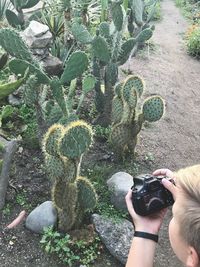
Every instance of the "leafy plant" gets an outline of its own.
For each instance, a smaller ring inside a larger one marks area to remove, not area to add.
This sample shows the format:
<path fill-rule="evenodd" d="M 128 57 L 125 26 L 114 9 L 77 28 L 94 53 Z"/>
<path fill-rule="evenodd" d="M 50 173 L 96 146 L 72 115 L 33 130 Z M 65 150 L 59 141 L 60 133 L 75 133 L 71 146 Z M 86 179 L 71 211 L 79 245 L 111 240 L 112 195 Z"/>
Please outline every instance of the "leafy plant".
<path fill-rule="evenodd" d="M 108 139 L 110 135 L 111 131 L 111 127 L 110 126 L 106 127 L 102 127 L 101 125 L 96 125 L 93 127 L 94 131 L 96 137 Z"/>
<path fill-rule="evenodd" d="M 6 204 L 4 207 L 2 213 L 3 211 L 3 214 L 7 216 L 11 214 L 11 205 L 10 204 Z"/>
<path fill-rule="evenodd" d="M 193 31 L 191 32 L 190 33 L 187 40 L 187 47 L 189 54 L 190 54 L 195 57 L 200 57 L 200 26 L 196 26 L 198 27 L 195 27 Z"/>
<path fill-rule="evenodd" d="M 91 262 L 92 264 L 96 258 L 97 259 L 99 252 L 100 240 L 97 236 L 92 242 L 88 243 L 83 240 L 79 240 L 75 241 L 73 239 L 69 234 L 63 235 L 62 235 L 58 232 L 54 230 L 53 231 L 53 227 L 49 227 L 44 229 L 44 232 L 42 238 L 40 242 L 42 246 L 47 253 L 53 254 L 59 257 L 60 261 L 66 264 L 70 267 L 75 265 L 76 264 L 82 264 L 86 266 L 89 266 Z"/>

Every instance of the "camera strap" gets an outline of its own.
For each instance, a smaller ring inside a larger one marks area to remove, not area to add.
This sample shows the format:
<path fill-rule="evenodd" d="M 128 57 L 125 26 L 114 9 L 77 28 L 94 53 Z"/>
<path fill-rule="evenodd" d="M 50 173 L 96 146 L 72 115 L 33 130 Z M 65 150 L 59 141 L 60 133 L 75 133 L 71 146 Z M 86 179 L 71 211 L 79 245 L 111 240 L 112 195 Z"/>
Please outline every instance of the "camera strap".
<path fill-rule="evenodd" d="M 134 237 L 138 237 L 142 238 L 149 239 L 157 243 L 158 241 L 158 235 L 147 233 L 148 232 L 135 231 L 134 236 Z"/>

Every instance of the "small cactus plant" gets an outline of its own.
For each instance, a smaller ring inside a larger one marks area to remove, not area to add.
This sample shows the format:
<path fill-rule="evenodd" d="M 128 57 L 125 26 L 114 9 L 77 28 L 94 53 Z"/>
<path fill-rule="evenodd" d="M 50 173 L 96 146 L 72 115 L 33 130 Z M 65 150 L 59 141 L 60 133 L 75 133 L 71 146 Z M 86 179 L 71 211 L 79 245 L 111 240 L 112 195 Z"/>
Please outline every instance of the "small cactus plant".
<path fill-rule="evenodd" d="M 150 97 L 145 100 L 139 113 L 138 108 L 138 101 L 142 94 L 144 90 L 145 85 L 143 80 L 138 76 L 129 75 L 123 83 L 119 84 L 115 87 L 115 95 L 113 99 L 112 108 L 112 129 L 110 137 L 110 140 L 119 158 L 123 158 L 130 153 L 134 156 L 135 148 L 137 141 L 137 137 L 145 121 L 152 122 L 158 121 L 163 116 L 164 112 L 164 101 L 161 97 L 157 95 Z"/>
<path fill-rule="evenodd" d="M 43 140 L 43 150 L 45 157 L 45 162 L 47 170 L 51 179 L 54 182 L 52 190 L 52 200 L 58 212 L 58 226 L 61 231 L 66 232 L 73 228 L 78 228 L 82 222 L 85 212 L 94 209 L 97 201 L 97 195 L 91 183 L 87 178 L 80 176 L 80 168 L 82 156 L 89 148 L 92 142 L 93 133 L 91 127 L 86 122 L 79 120 L 70 123 L 65 127 L 59 124 L 55 124 L 49 128 Z"/>

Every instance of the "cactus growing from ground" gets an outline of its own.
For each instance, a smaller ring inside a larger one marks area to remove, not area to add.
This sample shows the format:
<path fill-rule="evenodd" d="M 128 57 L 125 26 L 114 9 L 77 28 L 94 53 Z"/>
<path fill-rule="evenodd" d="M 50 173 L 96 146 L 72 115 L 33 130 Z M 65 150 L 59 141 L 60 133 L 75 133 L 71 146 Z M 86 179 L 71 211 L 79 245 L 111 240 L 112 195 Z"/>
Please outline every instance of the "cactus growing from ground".
<path fill-rule="evenodd" d="M 60 79 L 56 77 L 49 78 L 42 67 L 33 55 L 19 34 L 16 30 L 7 28 L 8 29 L 0 29 L 0 46 L 2 46 L 7 53 L 14 57 L 9 62 L 9 69 L 17 75 L 24 76 L 27 68 L 29 72 L 29 77 L 25 86 L 24 87 L 24 95 L 26 103 L 32 105 L 36 108 L 39 132 L 39 138 L 41 138 L 48 127 L 60 120 L 63 124 L 67 124 L 71 117 L 78 113 L 85 97 L 87 93 L 94 88 L 97 79 L 92 75 L 84 75 L 85 72 L 89 65 L 88 58 L 85 52 L 81 51 L 76 51 L 72 53 L 66 62 L 63 73 Z M 77 110 L 74 110 L 74 98 L 76 87 L 76 79 L 83 75 L 84 74 L 83 83 L 82 93 L 80 96 L 80 100 L 78 104 Z M 49 92 L 53 99 L 49 100 L 45 99 L 45 90 Z M 70 86 L 64 92 L 64 86 Z"/>
<path fill-rule="evenodd" d="M 86 122 L 79 120 L 70 123 L 65 127 L 59 124 L 55 124 L 49 128 L 43 140 L 43 150 L 45 157 L 45 163 L 49 176 L 54 183 L 52 190 L 52 200 L 58 212 L 58 226 L 61 231 L 66 232 L 74 228 L 78 228 L 82 222 L 85 212 L 94 209 L 97 201 L 97 196 L 92 185 L 88 179 L 80 176 L 80 171 L 82 156 L 89 148 L 91 146 L 93 133 L 91 127 Z"/>
<path fill-rule="evenodd" d="M 99 117 L 96 122 L 97 123 L 103 126 L 107 126 L 111 124 L 111 112 L 112 100 L 114 96 L 114 87 L 118 80 L 118 68 L 127 61 L 132 51 L 138 44 L 146 41 L 151 38 L 153 32 L 150 27 L 138 31 L 134 38 L 130 38 L 124 41 L 124 35 L 127 24 L 127 15 L 122 4 L 122 1 L 112 1 L 110 8 L 111 18 L 112 18 L 111 23 L 103 21 L 96 30 L 96 35 L 92 36 L 85 26 L 76 21 L 72 25 L 71 31 L 77 41 L 85 45 L 90 43 L 93 63 L 93 75 L 96 77 L 95 92 L 96 90 L 95 101 L 96 108 L 99 113 Z M 102 92 L 102 86 L 104 89 Z"/>
<path fill-rule="evenodd" d="M 135 151 L 135 147 L 137 143 L 137 138 L 140 131 L 145 121 L 152 122 L 158 121 L 162 117 L 164 113 L 164 100 L 160 96 L 156 95 L 145 99 L 140 112 L 138 106 L 138 101 L 142 94 L 144 90 L 145 85 L 143 80 L 138 76 L 129 75 L 122 84 L 118 85 L 115 89 L 115 96 L 113 100 L 112 107 L 112 121 L 113 119 L 112 129 L 110 137 L 110 140 L 116 153 L 118 157 L 122 159 L 130 153 L 134 156 Z"/>

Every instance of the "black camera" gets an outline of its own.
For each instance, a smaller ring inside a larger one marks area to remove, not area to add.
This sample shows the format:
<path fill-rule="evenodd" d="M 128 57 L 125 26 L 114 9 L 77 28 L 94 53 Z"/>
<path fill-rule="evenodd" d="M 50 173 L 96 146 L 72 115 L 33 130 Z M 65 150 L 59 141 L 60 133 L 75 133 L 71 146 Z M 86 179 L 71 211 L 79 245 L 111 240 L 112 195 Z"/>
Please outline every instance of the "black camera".
<path fill-rule="evenodd" d="M 148 215 L 152 214 L 166 207 L 173 205 L 174 201 L 173 197 L 170 191 L 165 188 L 162 184 L 161 180 L 164 178 L 168 179 L 170 182 L 174 183 L 173 179 L 169 179 L 168 177 L 164 176 L 155 176 L 147 174 L 138 178 L 134 178 L 134 184 L 132 188 L 132 201 L 135 212 L 139 215 L 145 216 Z"/>

